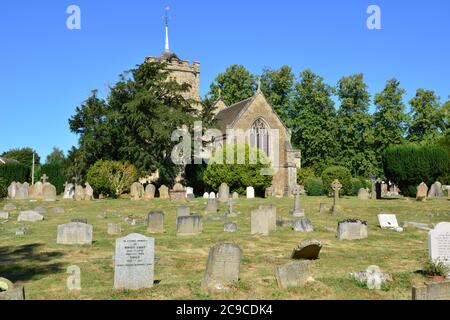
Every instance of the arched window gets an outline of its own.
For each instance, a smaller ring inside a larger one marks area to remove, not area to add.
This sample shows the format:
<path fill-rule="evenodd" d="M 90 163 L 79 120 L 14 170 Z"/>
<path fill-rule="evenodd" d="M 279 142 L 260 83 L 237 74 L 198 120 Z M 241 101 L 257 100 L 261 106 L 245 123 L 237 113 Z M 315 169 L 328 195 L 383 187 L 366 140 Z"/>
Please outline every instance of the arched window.
<path fill-rule="evenodd" d="M 254 148 L 257 148 L 262 151 L 268 156 L 269 156 L 269 131 L 264 121 L 260 118 L 255 121 L 250 130 L 250 146 Z"/>

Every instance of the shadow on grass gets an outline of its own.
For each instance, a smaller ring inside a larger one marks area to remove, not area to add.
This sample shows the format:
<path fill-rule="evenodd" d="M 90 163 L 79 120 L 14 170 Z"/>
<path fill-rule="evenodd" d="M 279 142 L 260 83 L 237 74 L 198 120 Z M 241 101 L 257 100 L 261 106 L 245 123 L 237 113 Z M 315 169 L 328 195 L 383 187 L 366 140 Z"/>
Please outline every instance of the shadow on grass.
<path fill-rule="evenodd" d="M 44 245 L 40 244 L 26 244 L 28 245 L 14 246 L 6 246 L 0 247 L 0 277 L 4 277 L 13 282 L 30 280 L 36 277 L 59 272 L 64 269 L 63 268 L 61 263 L 51 263 L 52 260 L 59 258 L 64 254 L 56 251 L 52 252 L 39 252 L 39 249 Z"/>

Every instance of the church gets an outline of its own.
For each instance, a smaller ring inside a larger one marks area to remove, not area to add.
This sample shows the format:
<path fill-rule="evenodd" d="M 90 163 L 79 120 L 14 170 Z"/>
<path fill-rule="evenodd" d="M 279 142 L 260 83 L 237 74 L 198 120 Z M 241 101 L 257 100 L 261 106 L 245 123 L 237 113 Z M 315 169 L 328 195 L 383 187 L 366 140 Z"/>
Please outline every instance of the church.
<path fill-rule="evenodd" d="M 229 143 L 236 143 L 236 141 L 231 142 L 226 139 L 237 139 L 228 137 L 227 132 L 244 132 L 244 142 L 264 152 L 268 157 L 274 170 L 272 185 L 266 192 L 266 196 L 282 197 L 291 195 L 297 185 L 297 170 L 301 164 L 301 152 L 293 148 L 291 144 L 291 130 L 287 128 L 266 98 L 258 85 L 258 89 L 252 97 L 228 106 L 219 98 L 214 105 L 214 110 L 217 127 L 223 135 L 214 141 L 215 147 L 222 147 Z M 182 83 L 186 83 L 191 86 L 191 90 L 185 93 L 185 97 L 199 102 L 193 107 L 200 111 L 200 62 L 190 62 L 179 58 L 176 54 L 170 51 L 169 46 L 168 24 L 166 19 L 166 37 L 165 50 L 160 57 L 151 56 L 146 58 L 146 62 L 165 62 L 170 73 L 169 79 Z"/>

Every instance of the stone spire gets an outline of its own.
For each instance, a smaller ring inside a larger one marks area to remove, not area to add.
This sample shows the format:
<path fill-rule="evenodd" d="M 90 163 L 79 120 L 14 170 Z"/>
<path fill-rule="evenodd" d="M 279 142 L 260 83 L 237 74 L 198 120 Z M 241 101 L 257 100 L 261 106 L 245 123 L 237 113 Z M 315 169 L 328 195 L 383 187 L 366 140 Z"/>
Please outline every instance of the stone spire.
<path fill-rule="evenodd" d="M 166 53 L 170 53 L 169 40 L 169 29 L 168 20 L 169 22 L 168 12 L 170 9 L 170 7 L 168 5 L 165 9 L 166 13 L 165 18 L 165 31 L 166 35 L 165 44 L 165 48 L 164 52 Z"/>

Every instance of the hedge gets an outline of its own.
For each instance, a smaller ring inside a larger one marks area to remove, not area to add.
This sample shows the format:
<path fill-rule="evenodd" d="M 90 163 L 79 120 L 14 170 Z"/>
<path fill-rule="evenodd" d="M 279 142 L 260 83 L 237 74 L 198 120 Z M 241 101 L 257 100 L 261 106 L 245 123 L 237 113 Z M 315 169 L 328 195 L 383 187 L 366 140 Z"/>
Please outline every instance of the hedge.
<path fill-rule="evenodd" d="M 417 187 L 420 183 L 425 182 L 429 186 L 449 171 L 449 156 L 445 149 L 438 147 L 422 147 L 414 145 L 404 145 L 402 146 L 393 146 L 386 149 L 382 156 L 383 167 L 386 178 L 397 184 L 405 196 L 415 196 Z"/>
<path fill-rule="evenodd" d="M 339 166 L 333 166 L 324 170 L 322 174 L 322 179 L 325 191 L 329 194 L 332 194 L 333 192 L 331 185 L 334 180 L 338 179 L 343 186 L 340 193 L 342 195 L 351 195 L 352 185 L 352 180 L 351 182 L 352 177 L 349 169 Z"/>
<path fill-rule="evenodd" d="M 0 165 L 0 177 L 5 185 L 8 186 L 13 182 L 18 182 L 22 183 L 26 182 L 30 182 L 31 174 L 31 167 L 18 163 L 8 163 Z"/>
<path fill-rule="evenodd" d="M 40 167 L 40 172 L 41 176 L 45 174 L 48 178 L 48 182 L 55 186 L 56 190 L 57 190 L 57 194 L 61 194 L 64 190 L 64 183 L 70 180 L 66 175 L 64 166 L 60 164 L 45 164 L 41 166 Z"/>
<path fill-rule="evenodd" d="M 310 178 L 306 179 L 304 184 L 305 186 L 305 190 L 308 196 L 320 196 L 324 195 L 324 188 L 323 184 L 322 179 L 318 178 Z"/>

